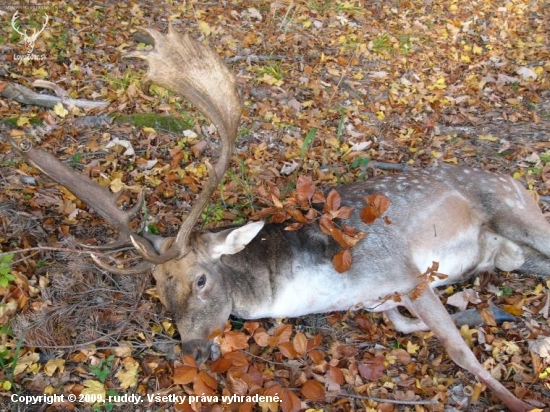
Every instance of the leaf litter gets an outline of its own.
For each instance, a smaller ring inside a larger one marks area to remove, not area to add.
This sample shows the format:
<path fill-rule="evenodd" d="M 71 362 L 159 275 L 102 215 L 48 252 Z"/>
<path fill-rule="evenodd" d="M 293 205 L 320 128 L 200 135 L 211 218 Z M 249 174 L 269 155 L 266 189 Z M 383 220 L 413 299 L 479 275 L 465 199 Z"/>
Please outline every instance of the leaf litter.
<path fill-rule="evenodd" d="M 15 136 L 33 135 L 42 146 L 111 189 L 122 191 L 121 206 L 130 207 L 139 189 L 146 186 L 150 228 L 162 234 L 175 233 L 205 179 L 204 159 L 216 153 L 217 137 L 182 99 L 156 87 L 146 96 L 138 86 L 145 69 L 140 63 L 121 59 L 123 52 L 141 47 L 133 36 L 139 26 L 166 27 L 166 19 L 212 46 L 229 61 L 242 82 L 246 102 L 237 150 L 223 184 L 203 216 L 203 226 L 210 227 L 262 218 L 287 224 L 290 231 L 315 221 L 344 248 L 335 259 L 342 277 L 351 263 L 349 249 L 365 235 L 339 223 L 348 212 L 343 200 L 325 188 L 383 173 L 369 161 L 421 167 L 444 162 L 474 165 L 511 174 L 538 196 L 548 196 L 550 174 L 548 10 L 543 1 L 519 2 L 471 1 L 378 3 L 311 1 L 285 1 L 217 3 L 65 3 L 53 1 L 42 7 L 51 20 L 34 48 L 48 57 L 46 61 L 15 61 L 2 51 L 0 91 L 10 80 L 31 88 L 33 79 L 47 80 L 70 98 L 109 101 L 109 108 L 90 111 L 59 105 L 51 110 L 1 99 L 2 119 L 17 119 L 15 125 L 3 121 L 2 132 Z M 490 403 L 491 395 L 451 362 L 430 333 L 397 334 L 379 313 L 355 312 L 310 316 L 299 319 L 246 322 L 233 319 L 217 337 L 219 358 L 202 367 L 179 355 L 179 334 L 159 303 L 149 277 L 107 276 L 75 251 L 75 240 L 104 244 L 115 235 L 87 206 L 13 156 L 5 141 L 0 142 L 0 240 L 2 252 L 30 249 L 9 263 L 15 280 L 0 289 L 3 336 L 0 348 L 2 394 L 114 394 L 135 393 L 233 395 L 280 394 L 280 404 L 242 402 L 238 410 L 288 411 L 309 410 L 484 410 Z M 521 318 L 520 322 L 461 330 L 483 365 L 518 395 L 543 408 L 549 396 L 549 283 L 502 273 L 499 278 L 485 275 L 464 283 L 459 305 L 482 307 L 488 301 Z M 191 133 L 171 133 L 156 126 L 84 122 L 97 114 L 128 115 L 156 114 L 190 122 Z M 232 406 L 210 401 L 163 405 L 170 410 L 232 410 Z M 361 214 L 365 221 L 384 217 L 387 201 L 369 197 Z M 95 407 L 67 403 L 50 406 L 47 411 Z M 4 40 L 12 50 L 20 50 L 19 36 L 11 35 Z M 460 285 L 440 291 L 443 300 L 452 297 Z M 35 25 L 26 8 L 21 24 Z M 10 12 L 0 16 L 9 28 Z M 127 405 L 111 405 L 123 411 Z"/>

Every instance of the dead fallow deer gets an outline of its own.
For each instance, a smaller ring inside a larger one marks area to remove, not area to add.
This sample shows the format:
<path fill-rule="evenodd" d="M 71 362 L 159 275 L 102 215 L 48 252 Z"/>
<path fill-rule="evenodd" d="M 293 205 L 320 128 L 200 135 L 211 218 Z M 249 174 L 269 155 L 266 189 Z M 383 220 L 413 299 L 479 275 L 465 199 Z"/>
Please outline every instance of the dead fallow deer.
<path fill-rule="evenodd" d="M 517 398 L 481 366 L 462 338 L 450 316 L 432 288 L 457 282 L 476 272 L 497 268 L 506 271 L 518 270 L 543 276 L 550 276 L 550 227 L 537 205 L 520 184 L 510 177 L 481 170 L 445 166 L 381 177 L 337 188 L 344 204 L 355 208 L 346 223 L 367 234 L 352 250 L 353 264 L 347 272 L 340 274 L 333 268 L 332 259 L 342 248 L 315 224 L 305 225 L 301 231 L 286 231 L 285 225 L 256 222 L 220 230 L 192 231 L 229 164 L 243 107 L 234 76 L 214 51 L 189 37 L 170 29 L 167 35 L 147 29 L 156 46 L 150 51 L 135 52 L 130 55 L 147 60 L 149 67 L 146 84 L 153 82 L 182 95 L 201 110 L 216 126 L 221 138 L 221 154 L 214 168 L 207 162 L 209 177 L 197 201 L 174 238 L 135 234 L 129 226 L 130 218 L 140 210 L 143 196 L 132 210 L 122 211 L 116 205 L 117 196 L 64 165 L 50 154 L 38 148 L 14 146 L 36 167 L 89 205 L 119 232 L 119 239 L 103 248 L 114 250 L 131 244 L 145 261 L 136 267 L 116 268 L 95 257 L 97 265 L 116 273 L 138 273 L 152 269 L 160 300 L 172 312 L 183 341 L 183 352 L 203 361 L 209 356 L 211 345 L 207 337 L 216 329 L 222 329 L 230 314 L 246 319 L 292 317 L 361 307 L 378 312 L 385 311 L 398 331 L 431 330 L 440 340 L 453 360 L 474 375 L 489 388 L 513 411 L 527 411 L 532 407 Z M 385 218 L 366 226 L 358 215 L 367 194 L 383 194 L 391 201 Z M 438 272 L 445 274 L 445 278 L 420 276 L 433 266 L 438 261 Z M 397 306 L 404 306 L 418 319 L 410 320 L 397 312 Z"/>

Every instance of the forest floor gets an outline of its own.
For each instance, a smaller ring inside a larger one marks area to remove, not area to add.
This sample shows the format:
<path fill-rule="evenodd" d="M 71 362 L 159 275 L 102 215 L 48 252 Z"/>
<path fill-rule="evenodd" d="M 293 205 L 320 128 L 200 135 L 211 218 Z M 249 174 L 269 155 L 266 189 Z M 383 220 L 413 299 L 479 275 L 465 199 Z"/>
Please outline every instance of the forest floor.
<path fill-rule="evenodd" d="M 5 29 L 0 34 L 0 252 L 0 409 L 28 411 L 174 410 L 351 411 L 475 411 L 500 410 L 497 398 L 450 359 L 433 333 L 398 334 L 385 316 L 362 311 L 250 322 L 232 318 L 221 337 L 222 357 L 198 367 L 180 354 L 181 341 L 170 314 L 160 304 L 152 275 L 118 276 L 99 270 L 77 243 L 106 244 L 117 235 L 92 209 L 24 161 L 7 140 L 25 138 L 114 191 L 123 190 L 121 202 L 131 204 L 145 188 L 150 226 L 161 235 L 174 235 L 200 190 L 207 174 L 204 158 L 216 159 L 218 142 L 214 128 L 182 98 L 155 85 L 146 93 L 140 86 L 148 65 L 144 61 L 123 58 L 126 53 L 147 48 L 149 39 L 137 31 L 144 26 L 166 32 L 168 23 L 215 49 L 236 75 L 244 97 L 243 117 L 231 166 L 200 220 L 203 228 L 239 223 L 262 216 L 264 209 L 293 198 L 298 178 L 307 177 L 319 187 L 364 180 L 372 176 L 444 164 L 466 165 L 509 174 L 526 186 L 548 217 L 550 191 L 550 7 L 545 0 L 475 1 L 343 1 L 309 0 L 177 2 L 51 1 L 38 5 L 0 2 L 0 18 Z M 513 392 L 541 409 L 550 407 L 550 280 L 512 273 L 484 274 L 439 292 L 443 301 L 454 295 L 474 307 L 490 302 L 517 317 L 515 321 L 460 329 L 481 364 Z M 34 97 L 19 103 L 8 91 L 18 84 L 46 95 L 105 103 L 104 107 L 86 110 L 67 103 L 44 108 Z M 282 402 L 223 402 L 221 396 L 279 393 Z M 35 396 L 64 394 L 63 401 L 32 405 L 12 401 L 21 395 Z M 38 33 L 31 58 L 20 58 L 26 47 L 19 32 Z M 146 396 L 207 396 L 190 403 Z M 138 406 L 113 396 L 142 396 Z M 266 187 L 279 189 L 278 197 L 265 198 Z"/>

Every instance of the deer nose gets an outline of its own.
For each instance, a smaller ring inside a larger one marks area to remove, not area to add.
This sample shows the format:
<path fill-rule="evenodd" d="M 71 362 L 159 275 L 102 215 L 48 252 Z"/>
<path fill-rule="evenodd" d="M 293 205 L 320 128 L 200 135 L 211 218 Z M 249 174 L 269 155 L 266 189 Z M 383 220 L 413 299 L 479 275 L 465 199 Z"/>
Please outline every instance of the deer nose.
<path fill-rule="evenodd" d="M 182 342 L 182 354 L 192 356 L 195 360 L 197 366 L 205 362 L 209 358 L 211 350 L 211 342 L 207 340 L 201 339 L 195 339 L 191 340 Z"/>

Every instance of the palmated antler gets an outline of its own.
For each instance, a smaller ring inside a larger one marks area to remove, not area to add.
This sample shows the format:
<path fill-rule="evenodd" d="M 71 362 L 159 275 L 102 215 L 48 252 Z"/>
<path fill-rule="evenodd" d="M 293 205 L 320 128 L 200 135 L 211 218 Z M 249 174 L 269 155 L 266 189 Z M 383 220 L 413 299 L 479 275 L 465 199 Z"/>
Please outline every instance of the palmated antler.
<path fill-rule="evenodd" d="M 155 47 L 149 51 L 140 51 L 131 53 L 126 57 L 136 57 L 146 60 L 149 64 L 149 70 L 144 85 L 154 83 L 180 94 L 186 98 L 214 123 L 219 133 L 222 145 L 219 159 L 214 169 L 206 162 L 209 172 L 209 178 L 194 206 L 179 230 L 175 240 L 167 251 L 157 254 L 141 248 L 140 244 L 134 245 L 149 262 L 159 264 L 183 256 L 187 251 L 191 232 L 228 167 L 231 157 L 243 106 L 241 97 L 238 91 L 235 77 L 217 53 L 187 35 L 181 35 L 170 26 L 168 34 L 164 35 L 153 29 L 144 30 L 154 39 Z"/>
<path fill-rule="evenodd" d="M 201 193 L 174 240 L 167 250 L 159 254 L 147 237 L 138 235 L 132 231 L 129 224 L 132 217 L 140 210 L 143 200 L 143 195 L 131 210 L 123 211 L 116 206 L 118 196 L 101 187 L 83 174 L 76 172 L 63 164 L 52 155 L 39 148 L 14 145 L 26 158 L 42 172 L 71 191 L 74 195 L 91 206 L 95 210 L 119 232 L 119 238 L 114 243 L 94 248 L 104 250 L 112 250 L 132 244 L 146 261 L 142 265 L 121 269 L 113 267 L 95 257 L 93 258 L 100 267 L 115 273 L 135 273 L 150 269 L 155 264 L 160 264 L 187 254 L 191 232 L 229 165 L 242 109 L 242 101 L 236 85 L 236 80 L 223 61 L 214 51 L 188 36 L 179 34 L 170 26 L 167 36 L 151 29 L 144 30 L 154 39 L 155 46 L 151 51 L 132 52 L 126 57 L 139 57 L 149 62 L 149 69 L 144 84 L 154 83 L 180 94 L 186 98 L 215 124 L 221 139 L 221 154 L 214 168 L 206 161 L 209 172 L 209 177 Z"/>

